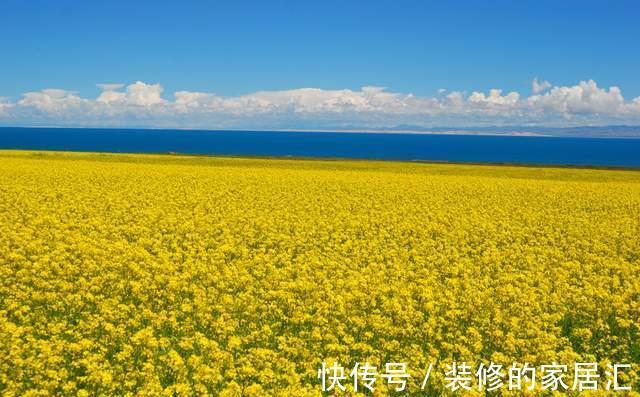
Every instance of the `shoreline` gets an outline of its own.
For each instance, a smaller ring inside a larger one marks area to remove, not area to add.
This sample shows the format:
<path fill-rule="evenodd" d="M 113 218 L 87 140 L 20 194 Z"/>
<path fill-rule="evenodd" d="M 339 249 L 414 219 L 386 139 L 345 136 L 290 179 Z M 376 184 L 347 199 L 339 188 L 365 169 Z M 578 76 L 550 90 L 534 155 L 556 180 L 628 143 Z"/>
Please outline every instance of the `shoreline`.
<path fill-rule="evenodd" d="M 0 157 L 6 153 L 16 153 L 27 154 L 31 153 L 46 154 L 73 154 L 127 156 L 164 156 L 168 158 L 213 158 L 259 160 L 276 160 L 334 162 L 373 162 L 419 164 L 434 165 L 456 165 L 496 167 L 539 168 L 560 169 L 626 171 L 640 172 L 640 167 L 626 166 L 619 166 L 568 164 L 544 163 L 493 162 L 433 160 L 426 160 L 416 159 L 412 160 L 398 159 L 365 158 L 351 157 L 289 156 L 232 155 L 216 154 L 204 154 L 176 152 L 112 152 L 69 150 L 12 149 L 8 148 L 0 148 Z"/>

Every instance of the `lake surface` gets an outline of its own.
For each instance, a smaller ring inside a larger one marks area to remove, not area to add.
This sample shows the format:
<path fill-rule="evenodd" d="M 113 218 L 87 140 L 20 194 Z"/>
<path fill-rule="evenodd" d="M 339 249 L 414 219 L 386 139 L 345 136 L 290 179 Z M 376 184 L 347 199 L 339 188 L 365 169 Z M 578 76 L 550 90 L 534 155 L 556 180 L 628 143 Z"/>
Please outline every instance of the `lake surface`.
<path fill-rule="evenodd" d="M 435 161 L 582 165 L 640 167 L 640 139 L 626 138 L 576 138 L 466 135 L 434 135 L 394 133 L 273 132 L 116 129 L 26 128 L 8 128 L 0 128 L 0 149 L 154 153 L 175 152 L 179 153 L 223 155 L 275 156 L 326 157 L 396 160 L 416 160 Z"/>

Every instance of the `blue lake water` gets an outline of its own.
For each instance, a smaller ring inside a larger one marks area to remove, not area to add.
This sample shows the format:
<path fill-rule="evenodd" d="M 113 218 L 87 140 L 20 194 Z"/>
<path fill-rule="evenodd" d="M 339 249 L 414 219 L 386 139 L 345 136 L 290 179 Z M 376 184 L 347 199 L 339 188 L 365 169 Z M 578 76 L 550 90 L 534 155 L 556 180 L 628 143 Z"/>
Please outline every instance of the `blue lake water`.
<path fill-rule="evenodd" d="M 162 153 L 171 152 L 195 154 L 269 156 L 327 157 L 396 160 L 418 160 L 435 161 L 582 165 L 640 167 L 640 139 L 626 138 L 578 138 L 454 135 L 428 135 L 393 133 L 270 132 L 248 131 L 207 131 L 118 129 L 26 128 L 0 128 L 0 149 L 52 150 L 143 153 Z"/>

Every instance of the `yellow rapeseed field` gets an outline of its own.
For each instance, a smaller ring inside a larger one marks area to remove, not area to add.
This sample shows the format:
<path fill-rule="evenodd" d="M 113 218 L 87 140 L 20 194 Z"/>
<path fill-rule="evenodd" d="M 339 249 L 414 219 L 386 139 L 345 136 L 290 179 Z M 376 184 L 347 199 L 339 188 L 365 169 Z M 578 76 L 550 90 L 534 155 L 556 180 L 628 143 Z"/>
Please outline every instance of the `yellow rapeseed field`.
<path fill-rule="evenodd" d="M 401 393 L 379 380 L 372 395 L 451 395 L 445 387 L 445 367 L 453 361 L 533 364 L 598 362 L 603 370 L 610 363 L 631 363 L 620 379 L 632 392 L 599 391 L 588 395 L 640 395 L 640 172 L 358 161 L 322 161 L 4 151 L 0 153 L 0 394 L 7 396 L 119 396 L 123 395 L 318 396 L 323 394 L 317 372 L 323 362 L 351 368 L 357 363 L 406 362 L 409 375 L 407 389 Z M 497 391 L 497 395 L 551 395 L 539 387 L 532 391 Z M 420 387 L 428 364 L 437 363 L 425 390 Z M 462 391 L 454 394 L 481 395 L 486 391 Z"/>

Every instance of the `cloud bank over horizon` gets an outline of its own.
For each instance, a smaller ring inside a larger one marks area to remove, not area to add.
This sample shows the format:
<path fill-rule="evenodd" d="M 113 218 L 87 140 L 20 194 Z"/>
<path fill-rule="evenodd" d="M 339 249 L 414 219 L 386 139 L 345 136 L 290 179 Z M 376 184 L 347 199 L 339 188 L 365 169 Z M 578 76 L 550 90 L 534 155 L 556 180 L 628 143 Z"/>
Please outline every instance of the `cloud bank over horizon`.
<path fill-rule="evenodd" d="M 148 127 L 221 129 L 225 128 L 338 129 L 374 128 L 379 129 L 407 126 L 427 128 L 441 126 L 457 127 L 480 126 L 563 126 L 625 124 L 640 124 L 640 96 L 626 101 L 617 85 L 602 89 L 594 80 L 582 81 L 572 86 L 559 86 L 537 78 L 532 81 L 531 95 L 492 89 L 488 92 L 468 92 L 441 90 L 434 96 L 417 96 L 410 93 L 392 92 L 383 87 L 365 86 L 358 90 L 329 90 L 317 88 L 305 88 L 277 91 L 261 91 L 239 96 L 220 96 L 210 92 L 178 91 L 166 96 L 160 83 L 151 84 L 140 81 L 127 85 L 122 83 L 97 85 L 101 91 L 96 98 L 86 98 L 73 91 L 52 89 L 24 93 L 21 98 L 13 101 L 0 97 L 0 125 L 31 125 L 109 127 Z"/>

